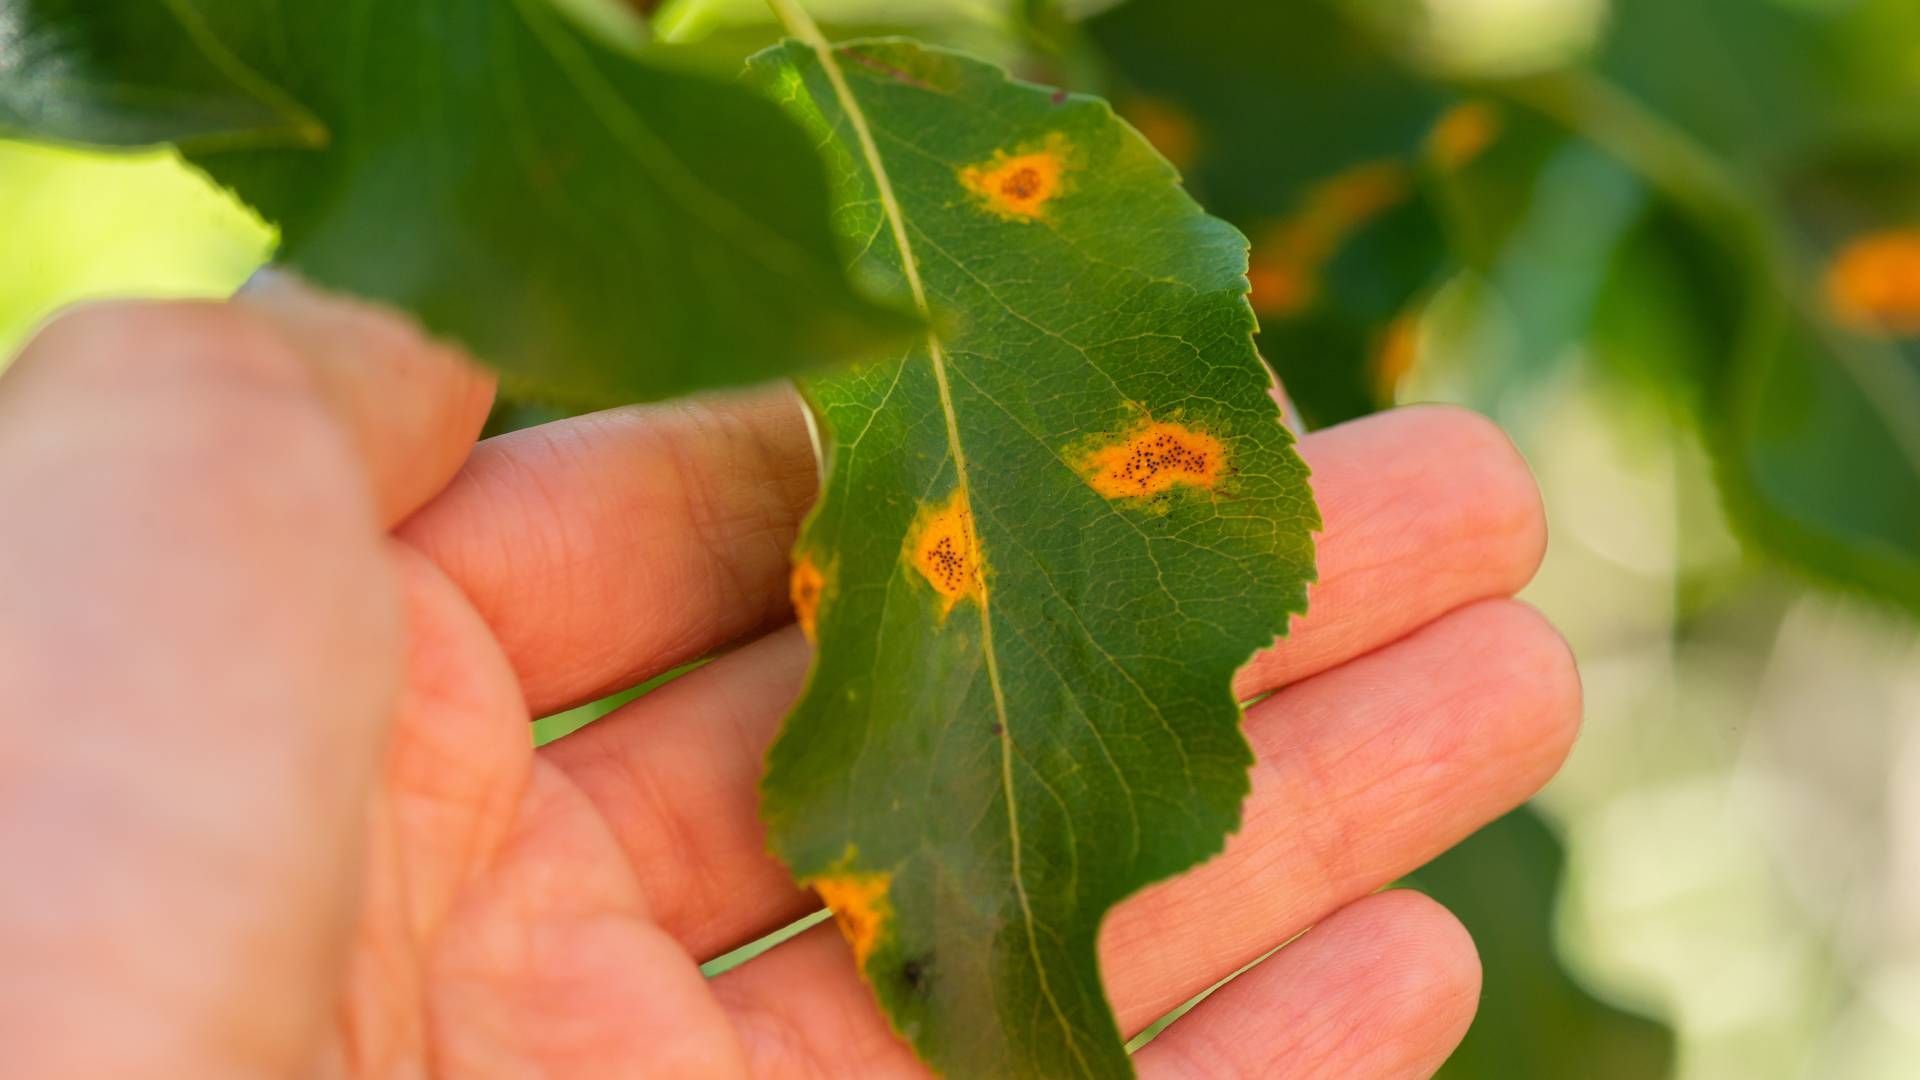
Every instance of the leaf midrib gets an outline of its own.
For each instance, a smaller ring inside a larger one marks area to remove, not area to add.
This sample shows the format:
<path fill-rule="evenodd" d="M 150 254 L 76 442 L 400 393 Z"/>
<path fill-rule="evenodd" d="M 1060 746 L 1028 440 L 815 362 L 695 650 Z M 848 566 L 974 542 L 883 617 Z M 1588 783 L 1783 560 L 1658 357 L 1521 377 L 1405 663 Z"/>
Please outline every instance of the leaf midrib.
<path fill-rule="evenodd" d="M 859 144 L 893 237 L 916 310 L 929 326 L 926 339 L 961 498 L 970 518 L 973 514 L 970 479 L 947 374 L 943 346 L 933 325 L 931 311 L 908 233 L 905 216 L 863 110 L 846 79 L 831 44 L 795 0 L 767 0 L 788 30 L 815 53 Z M 998 722 L 1003 797 L 1007 805 L 1012 875 L 1039 987 L 1062 1028 L 1069 1049 L 1085 1074 L 1094 1072 L 1080 1050 L 1073 1026 L 1048 982 L 1045 963 L 1040 954 L 1037 927 L 1022 874 L 1022 844 L 1013 778 L 1013 748 L 1010 723 L 993 639 L 989 587 L 983 572 L 978 582 L 982 649 Z M 976 525 L 974 543 L 980 543 Z"/>
<path fill-rule="evenodd" d="M 202 13 L 188 0 L 162 0 L 162 6 L 215 69 L 262 104 L 282 115 L 290 124 L 289 134 L 300 145 L 315 149 L 326 146 L 332 137 L 330 131 L 320 119 L 279 87 L 242 61 L 217 35 Z"/>

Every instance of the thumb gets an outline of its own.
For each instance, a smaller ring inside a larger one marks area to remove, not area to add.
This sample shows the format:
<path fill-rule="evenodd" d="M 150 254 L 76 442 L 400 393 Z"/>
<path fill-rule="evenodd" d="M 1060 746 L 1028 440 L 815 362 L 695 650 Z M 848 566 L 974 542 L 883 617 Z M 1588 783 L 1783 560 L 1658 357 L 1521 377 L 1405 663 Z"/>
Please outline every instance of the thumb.
<path fill-rule="evenodd" d="M 233 1070 L 284 1075 L 303 1068 L 327 1021 L 357 906 L 366 810 L 401 680 L 404 624 L 384 527 L 444 483 L 484 409 L 484 381 L 378 316 L 288 292 L 237 303 L 102 304 L 67 315 L 45 330 L 0 380 L 0 850 L 0 1041 L 20 1075 L 211 1075 Z"/>

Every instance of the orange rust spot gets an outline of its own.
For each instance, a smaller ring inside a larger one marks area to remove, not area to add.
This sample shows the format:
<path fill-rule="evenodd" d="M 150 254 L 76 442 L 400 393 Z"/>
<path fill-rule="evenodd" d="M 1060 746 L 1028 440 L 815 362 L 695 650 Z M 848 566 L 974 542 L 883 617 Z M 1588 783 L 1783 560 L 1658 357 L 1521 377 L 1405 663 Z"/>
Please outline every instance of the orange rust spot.
<path fill-rule="evenodd" d="M 999 216 L 1012 220 L 1029 221 L 1039 218 L 1047 204 L 1063 192 L 1068 163 L 1069 144 L 1063 134 L 1049 134 L 1039 147 L 1010 155 L 1005 150 L 997 151 L 988 162 L 962 168 L 959 173 L 961 183 L 984 202 L 987 208 Z"/>
<path fill-rule="evenodd" d="M 961 490 L 957 487 L 945 504 L 923 508 L 910 537 L 910 557 L 913 565 L 943 599 L 943 616 L 964 598 L 978 599 L 982 586 L 982 562 L 969 508 Z"/>
<path fill-rule="evenodd" d="M 1155 97 L 1140 96 L 1128 99 L 1120 108 L 1121 115 L 1178 170 L 1186 172 L 1197 159 L 1200 141 L 1197 128 L 1190 114 L 1175 104 Z"/>
<path fill-rule="evenodd" d="M 1908 336 L 1920 335 L 1920 228 L 1878 231 L 1855 238 L 1836 255 L 1826 271 L 1827 301 L 1837 321 L 1855 330 Z"/>
<path fill-rule="evenodd" d="M 866 963 L 892 914 L 888 895 L 892 876 L 887 873 L 837 873 L 807 880 L 806 884 L 813 888 L 832 912 L 839 928 L 853 949 L 858 966 L 864 972 Z"/>
<path fill-rule="evenodd" d="M 1417 310 L 1410 310 L 1396 317 L 1381 334 L 1370 364 L 1374 396 L 1378 403 L 1387 404 L 1394 400 L 1400 383 L 1412 372 L 1419 359 L 1419 343 L 1420 315 Z"/>
<path fill-rule="evenodd" d="M 809 554 L 802 554 L 796 562 L 792 571 L 790 581 L 790 595 L 798 624 L 810 643 L 817 640 L 816 630 L 818 606 L 825 587 L 825 578 Z"/>
<path fill-rule="evenodd" d="M 1433 161 L 1446 171 L 1458 171 L 1479 157 L 1499 138 L 1503 127 L 1501 116 L 1495 107 L 1486 102 L 1470 101 L 1452 107 L 1437 120 L 1426 139 L 1426 149 Z"/>
<path fill-rule="evenodd" d="M 1097 493 L 1112 499 L 1141 498 L 1156 495 L 1181 485 L 1211 490 L 1217 486 L 1226 466 L 1226 450 L 1219 440 L 1210 435 L 1175 423 L 1150 420 L 1117 442 L 1097 448 L 1086 456 L 1083 467 L 1088 481 Z"/>
<path fill-rule="evenodd" d="M 1256 311 L 1265 316 L 1291 316 L 1309 308 L 1319 294 L 1319 271 L 1354 233 L 1411 195 L 1412 181 L 1408 168 L 1396 161 L 1366 163 L 1336 175 L 1310 188 L 1293 215 L 1261 230 L 1255 244 L 1249 272 L 1250 298 Z"/>

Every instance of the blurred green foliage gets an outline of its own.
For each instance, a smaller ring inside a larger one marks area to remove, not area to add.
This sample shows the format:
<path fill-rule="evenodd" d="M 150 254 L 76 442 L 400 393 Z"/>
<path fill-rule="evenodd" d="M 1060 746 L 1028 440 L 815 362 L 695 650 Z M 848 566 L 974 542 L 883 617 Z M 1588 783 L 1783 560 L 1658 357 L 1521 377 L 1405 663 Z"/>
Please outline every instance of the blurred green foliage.
<path fill-rule="evenodd" d="M 154 152 L 124 159 L 103 159 L 94 154 L 0 141 L 0 366 L 4 364 L 34 326 L 61 305 L 85 299 L 121 295 L 219 295 L 237 287 L 265 258 L 271 246 L 271 233 L 229 199 L 181 167 L 171 152 Z"/>

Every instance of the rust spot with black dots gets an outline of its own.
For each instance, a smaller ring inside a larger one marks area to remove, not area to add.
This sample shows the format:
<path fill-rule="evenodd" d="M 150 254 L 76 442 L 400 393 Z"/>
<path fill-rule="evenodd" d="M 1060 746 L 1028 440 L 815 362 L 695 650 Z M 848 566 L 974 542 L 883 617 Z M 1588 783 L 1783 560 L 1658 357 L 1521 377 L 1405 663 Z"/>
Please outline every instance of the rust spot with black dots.
<path fill-rule="evenodd" d="M 1096 448 L 1083 457 L 1082 471 L 1093 490 L 1110 499 L 1140 500 L 1158 496 L 1182 486 L 1212 491 L 1218 487 L 1228 468 L 1225 444 L 1211 434 L 1178 423 L 1149 420 L 1116 441 Z"/>
<path fill-rule="evenodd" d="M 913 567 L 931 585 L 942 600 L 942 616 L 948 613 L 962 600 L 979 598 L 982 588 L 983 567 L 972 516 L 963 491 L 957 487 L 944 504 L 924 506 L 910 535 L 907 555 Z"/>
<path fill-rule="evenodd" d="M 1042 217 L 1051 202 L 1065 192 L 1072 147 L 1063 134 L 1056 132 L 1049 135 L 1037 145 L 1011 154 L 1004 150 L 998 151 L 986 162 L 962 168 L 958 173 L 961 184 L 980 199 L 988 210 L 1005 219 L 1017 221 L 1031 221 Z"/>

